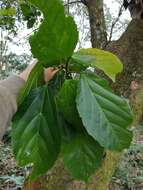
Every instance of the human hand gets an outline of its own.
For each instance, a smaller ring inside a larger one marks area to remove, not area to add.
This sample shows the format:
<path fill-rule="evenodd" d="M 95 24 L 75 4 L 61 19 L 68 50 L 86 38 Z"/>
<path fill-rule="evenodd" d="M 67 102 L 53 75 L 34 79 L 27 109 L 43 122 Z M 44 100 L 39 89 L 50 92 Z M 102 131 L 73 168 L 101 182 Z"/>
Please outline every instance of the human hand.
<path fill-rule="evenodd" d="M 44 78 L 45 82 L 46 82 L 50 81 L 59 70 L 59 69 L 52 67 L 48 67 L 50 68 L 44 69 Z"/>
<path fill-rule="evenodd" d="M 44 69 L 44 78 L 45 82 L 46 82 L 50 81 L 59 70 L 59 69 L 51 67 L 50 67 L 46 69 Z M 27 81 L 29 75 L 31 71 L 35 65 L 36 63 L 37 65 L 37 61 L 33 63 L 28 66 L 19 76 L 21 78 L 26 81 Z"/>

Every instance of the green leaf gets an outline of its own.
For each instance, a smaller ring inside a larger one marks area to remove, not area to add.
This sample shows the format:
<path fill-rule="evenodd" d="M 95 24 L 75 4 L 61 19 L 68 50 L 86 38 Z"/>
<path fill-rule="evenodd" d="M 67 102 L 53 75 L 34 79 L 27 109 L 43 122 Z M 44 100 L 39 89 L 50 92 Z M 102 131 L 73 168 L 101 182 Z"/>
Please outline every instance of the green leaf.
<path fill-rule="evenodd" d="M 63 146 L 61 148 L 61 153 L 65 143 L 67 143 L 71 142 L 71 141 L 75 135 L 76 135 L 78 131 L 74 128 L 73 127 L 71 124 L 64 120 L 64 118 L 62 116 L 62 114 L 60 118 L 61 124 L 61 129 L 60 127 L 61 131 L 62 143 Z"/>
<path fill-rule="evenodd" d="M 83 125 L 78 113 L 76 106 L 76 97 L 77 85 L 78 81 L 76 80 L 72 80 L 72 79 L 70 80 L 65 80 L 65 81 L 58 95 L 58 105 L 59 109 L 62 113 L 66 121 L 67 121 L 75 127 L 75 128 L 80 129 L 84 126 Z"/>
<path fill-rule="evenodd" d="M 29 17 L 31 10 L 30 6 L 28 4 L 24 3 L 20 4 L 21 9 L 23 14 L 25 17 Z"/>
<path fill-rule="evenodd" d="M 38 17 L 41 13 L 38 11 L 37 10 L 34 6 L 29 5 L 28 2 L 26 3 L 21 3 L 20 6 L 23 14 L 23 18 L 26 22 L 27 20 L 27 28 L 32 28 L 34 25 L 37 19 L 37 15 Z"/>
<path fill-rule="evenodd" d="M 44 20 L 39 29 L 34 35 L 30 37 L 30 40 L 31 50 L 33 54 L 45 67 L 62 64 L 67 61 L 72 54 L 76 46 L 78 39 L 78 34 L 76 25 L 71 16 L 65 16 L 64 7 L 61 3 L 60 0 L 41 0 L 43 1 L 35 0 L 29 0 L 32 4 L 38 7 L 40 11 L 42 11 L 44 16 Z"/>
<path fill-rule="evenodd" d="M 19 105 L 23 102 L 25 98 L 30 92 L 32 88 L 34 88 L 38 87 L 39 81 L 40 78 L 43 77 L 43 66 L 39 63 L 37 63 L 34 67 L 29 75 L 28 79 L 25 85 L 21 91 L 19 97 L 18 96 L 18 101 Z"/>
<path fill-rule="evenodd" d="M 33 27 L 36 21 L 36 19 L 34 18 L 30 18 L 27 22 L 27 28 L 29 29 Z"/>
<path fill-rule="evenodd" d="M 5 9 L 0 9 L 0 16 L 12 16 L 16 15 L 16 9 L 13 7 Z"/>
<path fill-rule="evenodd" d="M 121 62 L 118 57 L 111 53 L 107 51 L 105 51 L 98 49 L 94 48 L 91 48 L 87 49 L 82 49 L 78 51 L 78 52 L 74 54 L 73 59 L 75 63 L 75 65 L 77 65 L 76 62 L 79 62 L 84 66 L 96 67 L 101 70 L 104 71 L 105 74 L 114 81 L 117 74 L 122 72 L 123 68 L 123 66 Z M 85 61 L 86 59 L 87 61 L 87 62 Z"/>
<path fill-rule="evenodd" d="M 90 136 L 81 134 L 80 134 L 73 138 L 70 143 L 66 143 L 64 146 L 63 156 L 64 162 L 64 164 L 67 168 L 71 174 L 71 175 L 77 179 L 86 181 L 87 182 L 89 178 L 101 165 L 103 157 L 103 151 L 104 149 L 94 140 Z"/>
<path fill-rule="evenodd" d="M 65 73 L 62 69 L 61 71 L 59 71 L 56 73 L 51 81 L 49 81 L 49 85 L 52 89 L 52 90 L 54 93 L 56 97 L 57 97 L 60 90 L 64 82 L 65 78 Z"/>
<path fill-rule="evenodd" d="M 86 70 L 90 65 L 91 67 L 91 65 L 95 60 L 95 56 L 87 55 L 81 55 L 81 54 L 77 52 L 78 53 L 74 53 L 71 58 L 70 62 L 69 69 L 74 72 L 80 72 Z"/>
<path fill-rule="evenodd" d="M 125 99 L 119 97 L 114 94 L 107 89 L 102 86 L 96 78 L 95 76 L 94 80 L 90 75 L 82 74 L 81 77 L 78 88 L 77 98 L 76 100 L 77 104 L 77 108 L 80 115 L 83 123 L 88 133 L 96 140 L 100 143 L 100 145 L 108 149 L 113 150 L 120 151 L 124 149 L 129 147 L 132 139 L 132 132 L 127 129 L 127 127 L 131 124 L 132 120 L 132 114 L 128 105 Z"/>
<path fill-rule="evenodd" d="M 20 107 L 15 117 L 13 124 L 13 132 L 12 134 L 13 148 L 16 159 L 21 166 L 29 164 L 33 164 L 33 168 L 32 173 L 30 179 L 35 179 L 48 171 L 52 167 L 56 160 L 58 156 L 60 150 L 61 138 L 59 126 L 57 116 L 57 112 L 55 102 L 53 98 L 53 94 L 52 94 L 50 89 L 46 85 L 41 88 L 40 87 L 34 95 L 33 98 L 33 101 L 31 97 L 27 98 L 29 103 L 32 102 L 26 111 L 26 105 L 23 109 L 23 105 Z"/>

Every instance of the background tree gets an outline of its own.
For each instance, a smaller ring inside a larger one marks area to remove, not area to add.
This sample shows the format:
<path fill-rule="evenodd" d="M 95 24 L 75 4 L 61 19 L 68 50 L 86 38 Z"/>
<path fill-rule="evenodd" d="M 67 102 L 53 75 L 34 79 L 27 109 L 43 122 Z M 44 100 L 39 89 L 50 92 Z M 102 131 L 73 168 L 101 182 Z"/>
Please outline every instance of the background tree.
<path fill-rule="evenodd" d="M 12 0 L 4 1 L 2 0 L 0 3 L 0 27 L 1 25 L 0 32 L 0 79 L 4 78 L 8 76 L 12 73 L 18 73 L 24 69 L 31 60 L 31 55 L 26 52 L 24 53 L 25 52 L 20 53 L 20 51 L 18 52 L 14 52 L 13 50 L 16 46 L 17 50 L 19 50 L 19 46 L 23 46 L 23 44 L 27 44 L 26 39 L 27 35 L 25 39 L 19 39 L 19 35 L 26 25 L 21 9 L 19 5 L 19 1 Z"/>

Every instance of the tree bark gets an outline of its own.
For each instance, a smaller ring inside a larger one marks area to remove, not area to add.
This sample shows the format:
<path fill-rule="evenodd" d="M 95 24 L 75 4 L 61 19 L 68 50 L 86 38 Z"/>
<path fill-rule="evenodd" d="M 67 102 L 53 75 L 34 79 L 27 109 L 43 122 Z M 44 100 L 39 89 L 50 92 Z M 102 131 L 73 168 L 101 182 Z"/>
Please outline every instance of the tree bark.
<path fill-rule="evenodd" d="M 122 73 L 117 77 L 117 81 L 113 86 L 116 91 L 122 95 L 126 97 L 129 97 L 130 91 L 130 84 L 132 80 L 135 80 L 140 83 L 143 79 L 143 71 L 142 73 L 143 65 L 143 20 L 139 20 L 135 19 L 131 21 L 126 30 L 120 38 L 119 40 L 111 42 L 106 49 L 112 52 L 119 57 L 124 64 L 124 69 Z"/>
<path fill-rule="evenodd" d="M 102 48 L 106 45 L 107 41 L 106 24 L 105 25 L 104 13 L 103 4 L 103 0 L 87 0 L 86 3 L 88 10 L 90 23 L 91 39 L 92 47 L 101 48 Z"/>

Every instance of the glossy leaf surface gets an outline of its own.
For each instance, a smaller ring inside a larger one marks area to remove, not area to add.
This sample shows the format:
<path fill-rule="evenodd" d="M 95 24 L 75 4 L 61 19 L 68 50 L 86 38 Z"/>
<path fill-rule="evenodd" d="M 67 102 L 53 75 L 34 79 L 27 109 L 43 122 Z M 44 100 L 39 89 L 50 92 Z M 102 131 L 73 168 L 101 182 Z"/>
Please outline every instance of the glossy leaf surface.
<path fill-rule="evenodd" d="M 76 99 L 77 85 L 78 81 L 76 80 L 72 80 L 73 79 L 69 80 L 65 80 L 65 81 L 59 93 L 58 98 L 58 102 L 59 108 L 63 115 L 66 121 L 67 121 L 74 126 L 74 127 L 79 129 L 83 127 L 82 122 L 79 116 L 76 106 Z"/>
<path fill-rule="evenodd" d="M 127 129 L 127 127 L 131 124 L 132 120 L 132 115 L 129 107 L 127 102 L 124 99 L 117 96 L 104 87 L 92 76 L 86 74 L 82 74 L 81 77 L 78 88 L 77 98 L 76 100 L 77 104 L 77 108 L 80 115 L 83 123 L 88 133 L 96 140 L 100 143 L 100 145 L 108 149 L 113 150 L 121 151 L 125 148 L 128 148 L 131 142 L 132 138 L 132 132 Z"/>
<path fill-rule="evenodd" d="M 34 99 L 31 98 L 27 100 L 30 105 L 29 107 L 22 105 L 15 117 L 13 127 L 13 147 L 15 156 L 18 163 L 22 166 L 29 164 L 33 164 L 33 171 L 32 169 L 31 179 L 34 179 L 43 174 L 52 167 L 54 163 L 58 156 L 60 149 L 60 143 L 61 139 L 57 117 L 56 107 L 53 96 L 50 89 L 46 85 L 36 91 L 36 95 Z"/>
<path fill-rule="evenodd" d="M 45 67 L 62 64 L 65 63 L 72 54 L 76 46 L 78 39 L 78 34 L 76 25 L 73 20 L 71 16 L 65 16 L 64 7 L 61 2 L 60 0 L 41 0 L 43 1 L 35 0 L 29 0 L 32 4 L 36 6 L 42 12 L 44 16 L 44 20 L 40 26 L 39 30 L 32 36 L 31 35 L 30 40 L 31 50 L 33 54 Z"/>
<path fill-rule="evenodd" d="M 107 51 L 105 51 L 98 49 L 94 48 L 90 48 L 88 49 L 82 49 L 77 52 L 73 55 L 72 62 L 72 67 L 74 66 L 75 69 L 77 69 L 77 66 L 80 65 L 81 65 L 80 68 L 85 69 L 83 68 L 92 67 L 97 68 L 101 70 L 110 78 L 114 81 L 115 81 L 115 78 L 118 73 L 122 72 L 123 68 L 123 66 L 121 62 L 118 57 L 111 53 Z"/>
<path fill-rule="evenodd" d="M 70 143 L 65 144 L 64 149 L 64 163 L 67 168 L 71 174 L 71 175 L 77 179 L 86 181 L 87 182 L 89 178 L 101 165 L 103 157 L 103 148 L 95 141 L 89 136 L 87 135 L 80 134 L 72 139 Z"/>

